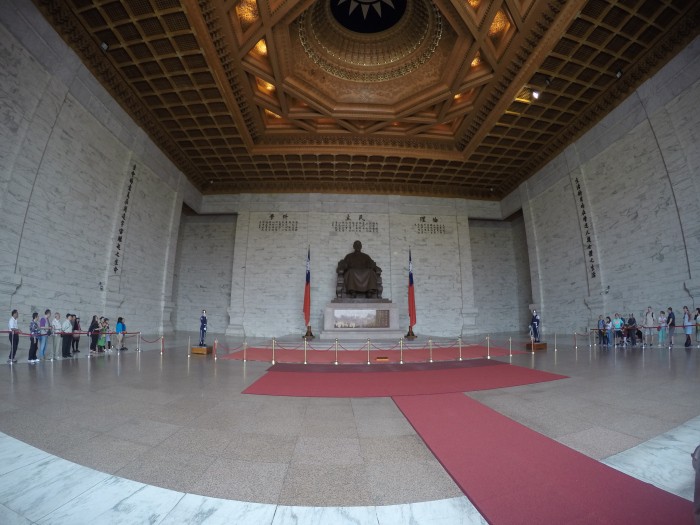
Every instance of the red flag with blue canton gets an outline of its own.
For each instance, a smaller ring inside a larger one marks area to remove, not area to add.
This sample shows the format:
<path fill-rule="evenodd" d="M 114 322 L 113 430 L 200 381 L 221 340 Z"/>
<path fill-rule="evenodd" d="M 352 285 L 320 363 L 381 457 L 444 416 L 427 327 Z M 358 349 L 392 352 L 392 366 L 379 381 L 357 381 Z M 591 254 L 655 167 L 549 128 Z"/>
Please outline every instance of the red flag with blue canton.
<path fill-rule="evenodd" d="M 309 326 L 310 322 L 310 246 L 307 251 L 306 270 L 306 278 L 303 307 L 303 310 L 305 321 L 306 326 Z"/>
<path fill-rule="evenodd" d="M 414 289 L 413 269 L 411 253 L 409 248 L 409 274 L 408 297 L 409 326 L 412 327 L 416 324 L 416 311 Z"/>

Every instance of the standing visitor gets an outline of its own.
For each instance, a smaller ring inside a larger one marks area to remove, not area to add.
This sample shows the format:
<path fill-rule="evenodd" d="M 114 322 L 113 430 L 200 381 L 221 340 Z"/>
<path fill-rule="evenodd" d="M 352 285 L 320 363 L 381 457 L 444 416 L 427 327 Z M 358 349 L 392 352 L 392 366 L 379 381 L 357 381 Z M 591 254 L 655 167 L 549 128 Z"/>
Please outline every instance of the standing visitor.
<path fill-rule="evenodd" d="M 90 341 L 89 349 L 91 353 L 97 352 L 97 343 L 99 335 L 99 330 L 100 328 L 98 320 L 97 315 L 93 315 L 92 320 L 90 324 L 88 329 Z"/>
<path fill-rule="evenodd" d="M 39 315 L 37 311 L 32 314 L 32 319 L 29 324 L 30 342 L 30 346 L 28 356 L 28 363 L 34 364 L 38 362 L 37 356 L 38 344 L 38 339 L 40 334 L 39 327 L 38 319 Z"/>
<path fill-rule="evenodd" d="M 81 326 L 79 317 L 75 317 L 73 325 L 74 333 L 73 331 L 72 345 L 72 349 L 73 353 L 80 353 L 79 347 L 80 337 Z"/>
<path fill-rule="evenodd" d="M 669 341 L 669 348 L 673 348 L 673 338 L 675 330 L 675 313 L 673 312 L 672 307 L 668 307 L 667 322 Z"/>
<path fill-rule="evenodd" d="M 623 329 L 624 322 L 621 317 L 619 313 L 615 313 L 614 317 L 612 321 L 613 326 L 615 333 L 614 338 L 615 336 L 615 345 L 617 345 L 619 339 L 621 343 L 625 342 L 622 329 Z"/>
<path fill-rule="evenodd" d="M 62 325 L 60 319 L 60 313 L 56 312 L 52 321 L 52 354 L 51 361 L 57 359 L 57 351 L 59 343 L 61 336 Z"/>
<path fill-rule="evenodd" d="M 606 316 L 605 327 L 605 343 L 608 348 L 611 344 L 611 337 L 614 337 L 613 330 L 613 326 L 611 318 L 608 316 Z"/>
<path fill-rule="evenodd" d="M 627 321 L 627 339 L 632 346 L 636 346 L 636 341 L 637 323 L 634 316 L 631 312 Z"/>
<path fill-rule="evenodd" d="M 51 310 L 47 309 L 44 316 L 40 319 L 39 326 L 40 330 L 39 343 L 39 353 L 42 360 L 45 360 L 46 358 L 45 354 L 47 341 L 51 334 Z"/>
<path fill-rule="evenodd" d="M 100 317 L 100 334 L 97 343 L 98 353 L 104 353 L 105 351 L 107 331 L 108 331 L 108 327 L 107 323 L 104 318 Z"/>
<path fill-rule="evenodd" d="M 605 344 L 605 320 L 604 320 L 602 315 L 599 315 L 598 321 L 597 322 L 598 338 L 598 342 L 601 347 Z"/>
<path fill-rule="evenodd" d="M 72 315 L 68 312 L 64 321 L 61 327 L 62 337 L 62 358 L 66 359 L 72 357 L 71 350 L 72 339 L 73 333 Z"/>
<path fill-rule="evenodd" d="M 648 306 L 644 316 L 644 335 L 643 346 L 652 346 L 653 342 L 653 331 L 655 331 L 657 327 L 655 316 L 651 306 Z"/>
<path fill-rule="evenodd" d="M 657 322 L 658 322 L 658 332 L 659 336 L 658 345 L 660 347 L 665 343 L 667 328 L 667 321 L 666 312 L 662 310 L 659 315 Z"/>
<path fill-rule="evenodd" d="M 126 328 L 123 317 L 118 317 L 117 323 L 115 328 L 117 339 L 118 351 L 125 351 L 128 349 L 123 345 L 124 339 L 124 335 L 126 331 Z"/>
<path fill-rule="evenodd" d="M 696 312 L 694 318 L 696 326 L 696 342 L 700 343 L 700 308 L 696 308 Z"/>
<path fill-rule="evenodd" d="M 111 340 L 111 328 L 109 324 L 109 319 L 105 317 L 104 319 L 104 323 L 106 327 L 105 335 L 106 337 L 106 349 L 110 351 L 111 351 L 112 347 Z"/>
<path fill-rule="evenodd" d="M 692 338 L 691 336 L 694 330 L 694 323 L 691 319 L 691 315 L 688 307 L 684 305 L 683 310 L 683 326 L 684 332 L 686 337 L 684 345 L 686 348 L 690 348 L 692 345 Z"/>
<path fill-rule="evenodd" d="M 15 308 L 11 313 L 11 316 L 8 323 L 8 327 L 9 333 L 8 335 L 10 343 L 10 354 L 8 360 L 10 364 L 17 362 L 16 358 L 16 354 L 18 346 L 19 338 L 19 329 L 17 320 L 18 318 L 18 312 Z"/>

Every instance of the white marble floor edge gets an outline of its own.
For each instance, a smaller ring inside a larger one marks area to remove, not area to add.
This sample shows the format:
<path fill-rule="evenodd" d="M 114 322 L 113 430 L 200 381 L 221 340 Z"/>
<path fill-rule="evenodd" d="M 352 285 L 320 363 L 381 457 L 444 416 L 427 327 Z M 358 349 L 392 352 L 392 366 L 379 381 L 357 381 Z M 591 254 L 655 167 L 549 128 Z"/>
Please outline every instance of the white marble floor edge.
<path fill-rule="evenodd" d="M 184 493 L 157 487 L 100 472 L 71 462 L 50 454 L 0 432 L 0 523 L 9 525 L 44 524 L 129 524 L 134 523 L 169 524 L 207 524 L 251 523 L 272 525 L 333 523 L 338 525 L 357 524 L 397 525 L 407 523 L 431 525 L 483 525 L 487 523 L 466 497 L 407 504 L 370 507 L 303 507 L 243 502 Z M 694 477 L 689 455 L 697 444 L 700 428 L 700 416 L 633 448 L 605 459 L 602 463 L 692 501 Z"/>
<path fill-rule="evenodd" d="M 631 476 L 649 483 L 683 498 L 692 501 L 694 496 L 694 487 L 695 473 L 692 467 L 690 455 L 700 443 L 700 415 L 671 430 L 625 451 L 606 458 L 603 463 Z"/>
<path fill-rule="evenodd" d="M 318 524 L 322 523 L 396 525 L 406 523 L 433 525 L 459 525 L 486 524 L 485 520 L 466 497 L 377 507 L 298 507 L 227 500 L 179 492 L 152 486 L 97 471 L 57 457 L 0 432 L 0 524 L 61 524 L 102 523 L 204 524 L 245 523 L 284 525 L 291 523 Z M 689 454 L 697 445 L 700 426 L 700 415 L 672 430 L 628 450 L 605 459 L 602 463 L 692 501 L 694 479 Z"/>
<path fill-rule="evenodd" d="M 207 525 L 241 523 L 278 525 L 315 523 L 398 525 L 406 523 L 433 525 L 485 525 L 486 522 L 466 497 L 408 504 L 371 507 L 304 507 L 244 502 L 184 493 L 148 485 L 91 469 L 50 454 L 0 432 L 0 521 L 3 525 L 50 524 L 121 524 L 144 523 L 171 525 L 186 523 Z"/>

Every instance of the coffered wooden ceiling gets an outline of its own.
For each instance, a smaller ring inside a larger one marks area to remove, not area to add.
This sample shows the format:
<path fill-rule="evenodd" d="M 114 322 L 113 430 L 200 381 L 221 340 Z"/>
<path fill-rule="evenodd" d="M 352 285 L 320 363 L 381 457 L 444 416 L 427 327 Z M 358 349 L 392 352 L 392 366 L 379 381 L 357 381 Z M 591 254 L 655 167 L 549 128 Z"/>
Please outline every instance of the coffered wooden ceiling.
<path fill-rule="evenodd" d="M 700 33 L 700 2 L 693 0 L 78 0 L 35 0 L 46 17 L 109 91 L 203 194 L 258 192 L 346 192 L 501 199 L 605 115 Z"/>

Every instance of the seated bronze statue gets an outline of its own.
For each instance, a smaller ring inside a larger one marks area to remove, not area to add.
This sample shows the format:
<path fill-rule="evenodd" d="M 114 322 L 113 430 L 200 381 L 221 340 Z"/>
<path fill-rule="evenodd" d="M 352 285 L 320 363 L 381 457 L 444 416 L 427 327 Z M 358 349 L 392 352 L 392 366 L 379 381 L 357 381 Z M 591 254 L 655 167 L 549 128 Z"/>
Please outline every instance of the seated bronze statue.
<path fill-rule="evenodd" d="M 374 262 L 370 256 L 361 252 L 362 245 L 359 240 L 353 243 L 354 252 L 348 254 L 338 263 L 337 270 L 338 277 L 336 291 L 336 296 L 339 298 L 349 297 L 356 298 L 358 294 L 368 298 L 381 298 L 383 289 L 381 278 L 381 268 Z"/>

